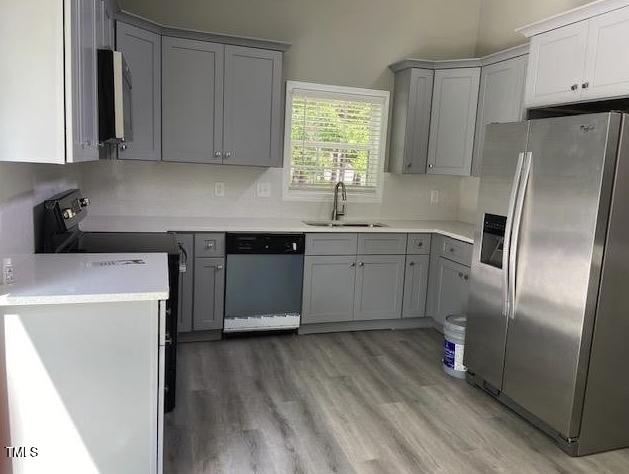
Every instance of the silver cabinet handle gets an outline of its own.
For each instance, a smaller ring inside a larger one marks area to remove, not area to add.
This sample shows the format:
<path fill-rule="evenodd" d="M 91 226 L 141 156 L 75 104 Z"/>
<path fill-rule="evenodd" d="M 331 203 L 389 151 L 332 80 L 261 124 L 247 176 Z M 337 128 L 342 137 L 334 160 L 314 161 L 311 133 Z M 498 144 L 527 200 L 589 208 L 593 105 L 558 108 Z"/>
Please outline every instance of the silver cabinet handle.
<path fill-rule="evenodd" d="M 224 158 L 230 158 L 231 156 L 231 152 L 225 152 L 224 154 Z"/>
<path fill-rule="evenodd" d="M 359 262 L 359 267 L 363 267 L 364 266 L 364 262 Z"/>
<path fill-rule="evenodd" d="M 213 240 L 205 240 L 205 248 L 208 250 L 214 249 L 215 247 L 215 241 Z"/>
<path fill-rule="evenodd" d="M 223 270 L 224 266 L 225 265 L 217 265 L 216 268 L 217 271 Z"/>
<path fill-rule="evenodd" d="M 423 242 L 419 241 L 418 243 L 417 241 L 417 247 L 421 247 L 423 246 Z"/>
<path fill-rule="evenodd" d="M 429 169 L 430 168 L 433 168 L 434 165 L 431 163 L 432 164 L 428 164 Z"/>
<path fill-rule="evenodd" d="M 572 84 L 570 88 L 572 91 L 576 91 L 578 88 L 578 84 L 574 84 L 573 85 Z"/>
<path fill-rule="evenodd" d="M 214 154 L 214 155 L 216 158 L 220 158 L 222 155 L 223 154 L 219 151 L 216 151 Z"/>
<path fill-rule="evenodd" d="M 585 81 L 587 82 L 585 82 L 582 84 L 582 88 L 585 89 L 589 87 L 589 82 Z"/>
<path fill-rule="evenodd" d="M 352 262 L 350 265 L 350 268 L 352 268 L 356 266 L 356 262 Z"/>
<path fill-rule="evenodd" d="M 124 151 L 127 150 L 128 146 L 128 145 L 123 143 L 119 146 L 120 150 Z"/>

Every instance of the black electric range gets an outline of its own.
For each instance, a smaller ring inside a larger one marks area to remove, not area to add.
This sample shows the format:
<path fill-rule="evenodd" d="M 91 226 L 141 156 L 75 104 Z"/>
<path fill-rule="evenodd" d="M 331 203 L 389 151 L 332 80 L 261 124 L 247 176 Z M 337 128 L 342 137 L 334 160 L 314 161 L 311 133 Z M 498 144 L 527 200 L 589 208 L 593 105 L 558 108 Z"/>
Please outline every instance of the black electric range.
<path fill-rule="evenodd" d="M 174 234 L 164 233 L 128 233 L 106 232 L 82 232 L 78 224 L 87 216 L 88 198 L 82 196 L 80 190 L 73 189 L 55 195 L 35 208 L 35 251 L 39 253 L 167 253 L 169 274 L 169 298 L 166 303 L 165 387 L 164 399 L 166 412 L 171 411 L 175 405 L 176 363 L 177 323 L 179 274 L 186 271 L 187 256 L 184 249 L 177 243 Z"/>

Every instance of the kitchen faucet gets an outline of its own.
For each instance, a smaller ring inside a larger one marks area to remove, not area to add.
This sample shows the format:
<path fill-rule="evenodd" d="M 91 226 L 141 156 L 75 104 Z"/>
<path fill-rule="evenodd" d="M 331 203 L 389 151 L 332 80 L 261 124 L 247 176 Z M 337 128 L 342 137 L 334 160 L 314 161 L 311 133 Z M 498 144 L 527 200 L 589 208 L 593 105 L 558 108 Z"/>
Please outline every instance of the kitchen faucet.
<path fill-rule="evenodd" d="M 345 216 L 345 207 L 347 200 L 347 196 L 345 182 L 339 181 L 336 185 L 334 189 L 334 201 L 331 219 L 334 221 L 338 221 L 340 217 Z M 338 192 L 340 187 L 342 190 L 342 207 L 339 211 L 338 206 L 339 205 L 338 198 Z"/>

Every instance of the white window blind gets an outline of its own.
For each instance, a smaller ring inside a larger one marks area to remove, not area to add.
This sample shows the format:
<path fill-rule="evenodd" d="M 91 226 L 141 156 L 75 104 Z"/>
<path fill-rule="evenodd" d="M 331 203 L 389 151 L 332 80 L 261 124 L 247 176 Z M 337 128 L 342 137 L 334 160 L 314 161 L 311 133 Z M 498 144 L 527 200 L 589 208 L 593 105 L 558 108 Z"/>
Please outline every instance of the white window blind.
<path fill-rule="evenodd" d="M 388 112 L 389 92 L 304 83 L 288 82 L 287 87 L 287 109 L 285 155 L 285 188 L 288 193 L 329 195 L 337 182 L 341 181 L 345 183 L 350 193 L 379 199 L 381 193 Z"/>

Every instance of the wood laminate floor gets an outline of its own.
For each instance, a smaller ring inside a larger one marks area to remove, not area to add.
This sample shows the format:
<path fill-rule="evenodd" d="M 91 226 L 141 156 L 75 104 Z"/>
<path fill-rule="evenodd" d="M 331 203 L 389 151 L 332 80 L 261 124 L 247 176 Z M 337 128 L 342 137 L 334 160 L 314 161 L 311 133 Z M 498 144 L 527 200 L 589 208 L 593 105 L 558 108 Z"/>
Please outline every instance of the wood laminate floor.
<path fill-rule="evenodd" d="M 431 330 L 377 331 L 300 336 L 269 336 L 179 345 L 177 408 L 166 417 L 165 452 L 165 473 L 318 473 L 482 473 L 497 472 L 520 473 L 629 473 L 629 449 L 580 458 L 571 458 L 558 449 L 552 441 L 525 421 L 476 388 L 443 374 L 440 366 L 441 334 Z"/>

